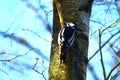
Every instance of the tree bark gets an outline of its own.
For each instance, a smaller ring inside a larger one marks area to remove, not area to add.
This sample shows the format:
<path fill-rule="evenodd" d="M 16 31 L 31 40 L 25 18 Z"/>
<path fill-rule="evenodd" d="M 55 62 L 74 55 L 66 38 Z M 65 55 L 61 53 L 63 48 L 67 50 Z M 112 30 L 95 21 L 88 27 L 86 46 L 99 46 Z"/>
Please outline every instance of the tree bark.
<path fill-rule="evenodd" d="M 49 80 L 85 80 L 86 78 L 86 69 L 88 60 L 87 58 L 88 50 L 88 46 L 89 40 L 88 42 L 89 30 L 89 20 L 91 11 L 91 7 L 93 0 L 59 0 L 59 1 L 61 4 L 63 15 L 64 21 L 72 22 L 76 22 L 77 26 L 76 32 L 75 35 L 75 40 L 72 47 L 71 46 L 70 51 L 67 55 L 67 61 L 65 65 L 63 66 L 60 65 L 60 60 L 59 55 L 60 57 L 58 43 L 57 44 L 57 39 L 58 33 L 60 29 L 60 24 L 57 9 L 55 5 L 54 0 L 53 1 L 53 15 L 54 13 L 53 20 L 53 33 L 52 37 L 53 39 L 51 47 L 50 65 L 49 70 Z"/>

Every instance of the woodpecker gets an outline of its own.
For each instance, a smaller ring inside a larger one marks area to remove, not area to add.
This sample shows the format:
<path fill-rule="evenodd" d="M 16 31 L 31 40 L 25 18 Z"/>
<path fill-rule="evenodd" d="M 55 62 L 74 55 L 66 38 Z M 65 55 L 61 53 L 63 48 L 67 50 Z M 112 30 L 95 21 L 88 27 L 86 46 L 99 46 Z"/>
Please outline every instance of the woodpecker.
<path fill-rule="evenodd" d="M 63 63 L 65 63 L 66 59 L 66 56 L 67 52 L 72 45 L 74 41 L 75 37 L 75 33 L 76 25 L 74 22 L 65 22 L 64 25 L 66 25 L 62 28 L 61 29 L 58 35 L 58 42 L 60 50 L 60 64 Z"/>

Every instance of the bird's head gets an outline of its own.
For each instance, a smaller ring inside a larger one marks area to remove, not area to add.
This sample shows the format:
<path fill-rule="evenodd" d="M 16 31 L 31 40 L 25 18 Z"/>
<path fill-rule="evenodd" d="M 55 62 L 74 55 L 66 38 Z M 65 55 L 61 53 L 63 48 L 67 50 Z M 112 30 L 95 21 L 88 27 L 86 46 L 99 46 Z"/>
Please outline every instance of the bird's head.
<path fill-rule="evenodd" d="M 70 27 L 74 29 L 77 27 L 75 26 L 77 26 L 75 22 L 67 22 L 65 23 L 66 27 Z"/>

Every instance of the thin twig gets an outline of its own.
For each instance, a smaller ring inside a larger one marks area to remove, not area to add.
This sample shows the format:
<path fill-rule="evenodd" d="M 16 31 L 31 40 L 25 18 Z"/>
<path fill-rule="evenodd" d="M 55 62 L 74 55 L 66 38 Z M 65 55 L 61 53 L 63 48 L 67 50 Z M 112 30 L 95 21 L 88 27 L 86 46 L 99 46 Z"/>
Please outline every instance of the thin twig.
<path fill-rule="evenodd" d="M 120 17 L 119 18 L 115 20 L 110 24 L 106 27 L 102 29 L 101 35 L 102 33 L 103 35 L 104 30 L 105 31 L 117 22 L 119 21 Z M 120 33 L 120 29 L 119 31 L 112 35 L 101 47 L 102 49 L 113 37 L 119 33 Z M 89 59 L 89 61 L 99 52 L 99 48 Z"/>
<path fill-rule="evenodd" d="M 120 17 L 119 18 L 115 20 L 110 24 L 106 27 L 103 28 L 101 33 L 102 33 L 109 28 L 113 26 L 111 25 L 113 25 L 117 22 L 119 21 Z"/>
<path fill-rule="evenodd" d="M 36 62 L 33 67 L 32 69 L 39 74 L 43 76 L 42 77 L 46 80 L 47 80 L 44 74 L 43 74 L 45 70 L 44 70 L 41 72 L 40 72 L 36 69 L 35 69 L 38 63 L 39 59 L 40 58 L 36 58 Z"/>
<path fill-rule="evenodd" d="M 0 68 L 0 72 L 1 71 L 7 75 L 8 77 L 9 75 L 7 72 Z"/>
<path fill-rule="evenodd" d="M 103 58 L 101 46 L 101 40 L 102 34 L 99 28 L 99 44 L 100 56 L 102 68 L 103 70 L 104 80 L 106 80 L 106 75 L 104 63 Z"/>
<path fill-rule="evenodd" d="M 89 20 L 94 23 L 96 23 L 102 25 L 104 27 L 105 26 L 102 22 L 95 20 L 91 20 L 93 19 Z"/>
<path fill-rule="evenodd" d="M 8 59 L 0 59 L 0 61 L 5 61 L 9 62 L 17 58 L 22 57 L 26 55 L 32 50 L 34 49 L 30 49 L 29 51 L 22 55 L 18 55 L 12 58 Z"/>
<path fill-rule="evenodd" d="M 120 64 L 120 62 L 112 68 L 108 75 L 106 79 L 108 80 L 110 77 L 112 73 Z"/>
<path fill-rule="evenodd" d="M 48 14 L 54 10 L 48 10 L 50 11 L 45 10 L 41 4 L 41 0 L 39 0 L 39 3 L 40 7 L 44 12 L 46 16 L 46 22 L 47 26 L 51 33 L 50 23 L 49 25 L 48 17 Z"/>
<path fill-rule="evenodd" d="M 102 45 L 101 44 L 101 49 L 113 38 L 118 34 L 120 33 L 120 30 L 118 31 L 114 34 Z M 98 49 L 89 59 L 89 61 L 101 50 Z"/>
<path fill-rule="evenodd" d="M 21 29 L 24 30 L 29 31 L 33 33 L 42 39 L 50 43 L 51 41 L 41 36 L 37 33 L 29 29 Z"/>
<path fill-rule="evenodd" d="M 100 28 L 92 33 L 90 36 L 91 36 L 95 33 L 100 29 L 102 29 L 102 33 L 109 28 L 113 27 L 111 26 L 113 25 L 117 22 L 119 21 L 120 17 L 115 20 L 110 23 L 112 24 L 109 24 L 106 28 L 105 25 L 102 24 L 102 23 L 95 21 L 94 22 L 101 24 L 101 25 L 105 27 L 102 28 Z M 90 20 L 92 21 L 94 20 Z"/>
<path fill-rule="evenodd" d="M 119 12 L 118 13 L 120 17 L 120 9 L 118 4 L 120 4 L 116 2 L 118 1 L 116 0 L 115 3 L 114 3 L 117 9 L 115 9 Z"/>
<path fill-rule="evenodd" d="M 120 71 L 118 71 L 115 73 L 116 74 L 112 76 L 110 80 L 116 80 L 117 77 L 120 76 Z"/>

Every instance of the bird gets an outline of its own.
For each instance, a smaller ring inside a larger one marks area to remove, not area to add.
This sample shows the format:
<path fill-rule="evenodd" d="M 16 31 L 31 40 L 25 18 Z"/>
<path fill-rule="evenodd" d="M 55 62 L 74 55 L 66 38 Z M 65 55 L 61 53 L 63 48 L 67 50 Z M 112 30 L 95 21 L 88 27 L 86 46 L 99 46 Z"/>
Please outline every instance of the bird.
<path fill-rule="evenodd" d="M 62 30 L 59 31 L 58 38 L 59 49 L 60 55 L 60 64 L 63 63 L 67 62 L 66 61 L 67 53 L 72 45 L 73 45 L 73 43 L 75 39 L 75 35 L 76 23 L 72 22 L 64 22 L 64 27 L 60 29 Z"/>

